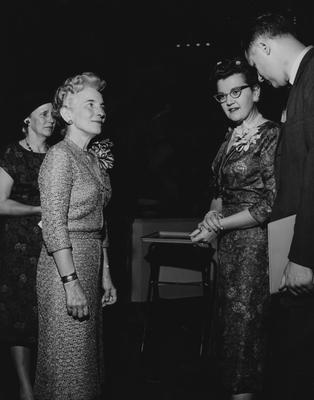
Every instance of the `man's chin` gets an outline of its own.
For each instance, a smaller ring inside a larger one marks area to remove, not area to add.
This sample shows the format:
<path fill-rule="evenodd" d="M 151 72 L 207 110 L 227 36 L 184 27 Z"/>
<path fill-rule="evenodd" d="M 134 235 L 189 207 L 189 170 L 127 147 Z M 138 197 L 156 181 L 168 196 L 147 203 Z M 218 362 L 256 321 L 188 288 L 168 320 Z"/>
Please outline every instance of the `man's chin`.
<path fill-rule="evenodd" d="M 287 82 L 283 82 L 271 81 L 266 81 L 267 83 L 268 84 L 273 87 L 276 88 L 278 88 L 283 87 L 287 85 Z"/>
<path fill-rule="evenodd" d="M 277 83 L 273 81 L 265 79 L 264 78 L 263 83 L 264 83 L 269 86 L 276 87 L 277 87 Z"/>

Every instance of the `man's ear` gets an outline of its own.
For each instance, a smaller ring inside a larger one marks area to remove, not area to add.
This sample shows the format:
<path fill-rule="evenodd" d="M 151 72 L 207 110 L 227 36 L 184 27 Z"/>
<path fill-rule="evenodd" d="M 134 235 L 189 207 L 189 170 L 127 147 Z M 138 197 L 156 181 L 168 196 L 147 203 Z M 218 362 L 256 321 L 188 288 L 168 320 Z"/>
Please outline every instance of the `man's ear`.
<path fill-rule="evenodd" d="M 61 107 L 60 111 L 60 115 L 61 115 L 65 122 L 69 124 L 69 120 L 70 121 L 72 120 L 71 116 L 72 117 L 70 109 L 66 106 L 62 106 L 64 107 Z"/>
<path fill-rule="evenodd" d="M 271 48 L 270 43 L 266 40 L 262 40 L 260 41 L 259 41 L 258 45 L 260 49 L 261 49 L 264 54 L 269 55 L 271 52 Z"/>
<path fill-rule="evenodd" d="M 260 86 L 258 85 L 254 85 L 253 88 L 253 100 L 254 102 L 258 102 L 260 97 L 261 89 L 260 91 Z"/>
<path fill-rule="evenodd" d="M 30 118 L 28 117 L 26 118 L 25 118 L 23 122 L 27 125 L 31 124 L 30 123 Z"/>

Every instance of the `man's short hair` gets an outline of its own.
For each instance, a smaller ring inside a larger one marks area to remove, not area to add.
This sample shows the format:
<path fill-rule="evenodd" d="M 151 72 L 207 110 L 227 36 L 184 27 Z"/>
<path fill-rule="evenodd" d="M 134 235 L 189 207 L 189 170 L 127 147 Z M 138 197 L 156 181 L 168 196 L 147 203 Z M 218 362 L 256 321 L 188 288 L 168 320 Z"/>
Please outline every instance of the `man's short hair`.
<path fill-rule="evenodd" d="M 259 16 L 250 23 L 242 39 L 242 47 L 244 51 L 249 50 L 250 46 L 261 36 L 272 38 L 289 34 L 296 36 L 295 29 L 294 25 L 290 19 L 281 14 L 270 13 L 266 13 Z"/>

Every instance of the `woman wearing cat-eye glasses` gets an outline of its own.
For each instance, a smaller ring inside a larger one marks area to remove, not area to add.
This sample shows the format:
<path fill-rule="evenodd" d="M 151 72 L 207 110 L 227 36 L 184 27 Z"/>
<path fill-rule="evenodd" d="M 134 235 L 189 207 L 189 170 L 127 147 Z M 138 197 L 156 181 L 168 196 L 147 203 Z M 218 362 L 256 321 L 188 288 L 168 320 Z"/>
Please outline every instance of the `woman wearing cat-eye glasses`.
<path fill-rule="evenodd" d="M 274 158 L 279 132 L 279 128 L 277 124 L 264 118 L 258 110 L 257 105 L 260 95 L 260 88 L 256 71 L 242 58 L 220 61 L 215 67 L 213 77 L 217 92 L 214 96 L 232 125 L 229 129 L 212 165 L 214 187 L 210 210 L 199 225 L 191 234 L 191 241 L 201 245 L 217 238 L 219 263 L 217 284 L 218 289 L 215 332 L 217 356 L 223 386 L 232 399 L 251 399 L 262 390 L 263 364 L 265 356 L 265 324 L 269 294 L 267 237 L 266 222 L 270 215 L 275 195 Z"/>

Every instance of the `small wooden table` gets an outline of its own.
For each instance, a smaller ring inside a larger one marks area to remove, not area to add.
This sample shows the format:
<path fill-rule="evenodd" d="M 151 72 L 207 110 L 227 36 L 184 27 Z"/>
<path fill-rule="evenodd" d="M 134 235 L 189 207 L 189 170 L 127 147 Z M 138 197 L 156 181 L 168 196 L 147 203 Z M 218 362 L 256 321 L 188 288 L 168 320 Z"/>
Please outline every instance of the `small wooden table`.
<path fill-rule="evenodd" d="M 216 264 L 214 257 L 215 250 L 212 246 L 204 247 L 200 247 L 194 244 L 190 239 L 188 232 L 157 231 L 142 237 L 142 241 L 150 244 L 148 252 L 145 258 L 149 263 L 150 267 L 150 274 L 147 301 L 148 311 L 145 319 L 141 349 L 143 352 L 148 327 L 152 316 L 152 309 L 151 304 L 160 299 L 159 290 L 159 285 L 189 285 L 202 287 L 204 300 L 206 305 L 202 323 L 201 341 L 200 348 L 200 355 L 204 354 L 207 340 L 208 342 L 209 329 L 208 324 L 210 317 L 210 308 L 213 300 L 215 275 L 216 269 Z M 160 266 L 169 266 L 179 268 L 196 270 L 201 272 L 202 279 L 198 282 L 185 282 L 159 281 Z"/>

